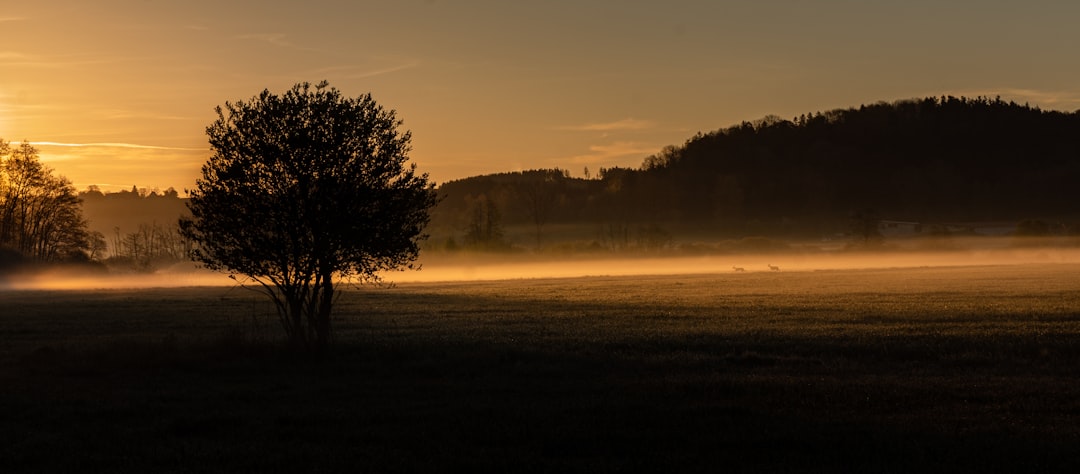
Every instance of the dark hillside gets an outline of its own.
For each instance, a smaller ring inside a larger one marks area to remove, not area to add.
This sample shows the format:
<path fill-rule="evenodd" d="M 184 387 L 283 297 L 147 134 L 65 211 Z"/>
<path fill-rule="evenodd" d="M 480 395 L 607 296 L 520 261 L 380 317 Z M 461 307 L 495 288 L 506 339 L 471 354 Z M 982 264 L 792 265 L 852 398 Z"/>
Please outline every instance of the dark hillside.
<path fill-rule="evenodd" d="M 692 216 L 778 217 L 821 216 L 856 208 L 874 208 L 887 215 L 908 219 L 1016 220 L 1027 216 L 1075 213 L 1080 192 L 1073 184 L 1080 175 L 1080 116 L 1048 111 L 998 100 L 945 97 L 876 105 L 797 117 L 794 121 L 769 119 L 697 136 L 665 156 L 647 159 L 645 175 L 671 184 L 666 188 Z"/>
<path fill-rule="evenodd" d="M 432 221 L 445 229 L 466 227 L 480 195 L 494 203 L 506 225 L 528 225 L 535 220 L 534 196 L 542 195 L 551 206 L 543 217 L 547 226 L 561 223 L 603 225 L 608 223 L 651 224 L 709 229 L 721 233 L 798 233 L 810 235 L 844 227 L 851 212 L 871 208 L 884 219 L 923 222 L 992 221 L 1017 222 L 1024 219 L 1055 219 L 1072 221 L 1080 211 L 1080 113 L 1049 111 L 997 99 L 944 97 L 876 104 L 804 115 L 788 120 L 773 116 L 692 137 L 682 146 L 667 148 L 645 159 L 640 169 L 602 169 L 594 179 L 574 179 L 556 169 L 474 177 L 444 184 L 439 190 L 445 196 Z"/>

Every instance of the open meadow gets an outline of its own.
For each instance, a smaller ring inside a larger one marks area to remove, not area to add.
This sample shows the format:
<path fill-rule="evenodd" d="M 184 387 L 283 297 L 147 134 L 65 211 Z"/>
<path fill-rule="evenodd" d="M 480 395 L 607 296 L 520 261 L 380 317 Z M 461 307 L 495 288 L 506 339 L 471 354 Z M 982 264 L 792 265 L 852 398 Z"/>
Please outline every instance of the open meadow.
<path fill-rule="evenodd" d="M 1080 465 L 1080 264 L 1055 263 L 690 274 L 403 283 L 394 287 L 347 289 L 336 306 L 334 348 L 322 357 L 284 349 L 275 315 L 263 296 L 235 287 L 0 291 L 0 464 L 5 472 L 319 472 L 467 472 L 1076 472 Z"/>

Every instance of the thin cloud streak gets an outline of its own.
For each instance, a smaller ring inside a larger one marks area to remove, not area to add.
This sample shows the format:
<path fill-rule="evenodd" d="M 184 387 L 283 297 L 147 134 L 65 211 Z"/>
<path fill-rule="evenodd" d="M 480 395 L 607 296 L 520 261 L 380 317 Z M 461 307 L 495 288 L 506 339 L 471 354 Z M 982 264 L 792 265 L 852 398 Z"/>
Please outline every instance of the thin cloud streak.
<path fill-rule="evenodd" d="M 320 50 L 313 48 L 300 46 L 290 41 L 286 40 L 287 35 L 280 33 L 256 33 L 254 34 L 248 34 L 238 35 L 233 38 L 242 40 L 263 42 L 274 46 L 298 51 L 315 52 Z"/>
<path fill-rule="evenodd" d="M 1044 91 L 1029 89 L 1005 89 L 1002 95 L 1013 96 L 1030 100 L 1039 104 L 1044 104 L 1050 106 L 1069 104 L 1080 104 L 1080 94 L 1074 92 L 1052 91 Z"/>
<path fill-rule="evenodd" d="M 109 142 L 101 143 L 65 143 L 41 141 L 39 142 L 30 142 L 31 145 L 36 146 L 76 147 L 99 148 L 125 148 L 136 149 L 159 150 L 188 151 L 205 151 L 199 148 L 174 147 L 147 145 L 124 143 L 113 143 Z"/>
<path fill-rule="evenodd" d="M 951 95 L 971 97 L 981 96 L 986 97 L 995 97 L 1000 96 L 1004 100 L 1010 100 L 1029 103 L 1050 108 L 1058 109 L 1062 106 L 1080 106 L 1080 92 L 1072 91 L 1055 91 L 1019 88 L 1003 88 L 1001 89 L 989 89 L 958 91 L 952 91 Z"/>
<path fill-rule="evenodd" d="M 0 52 L 0 61 L 7 67 L 30 67 L 46 69 L 58 69 L 99 65 L 127 63 L 136 63 L 153 59 L 149 57 L 133 57 L 83 56 L 88 59 L 82 59 L 78 56 L 66 55 L 52 56 L 30 55 L 14 51 Z"/>
<path fill-rule="evenodd" d="M 579 131 L 601 131 L 605 132 L 616 131 L 633 131 L 649 129 L 655 127 L 655 122 L 630 118 L 620 120 L 611 122 L 595 123 L 557 127 L 558 130 Z"/>
<path fill-rule="evenodd" d="M 613 161 L 625 161 L 629 158 L 635 158 L 639 160 L 643 160 L 645 156 L 656 152 L 660 148 L 652 145 L 647 145 L 635 142 L 623 141 L 600 145 L 589 145 L 590 153 L 572 157 L 568 160 L 576 164 L 609 164 Z"/>
<path fill-rule="evenodd" d="M 246 40 L 253 40 L 268 43 L 277 46 L 295 48 L 296 46 L 292 43 L 284 40 L 286 35 L 278 33 L 263 33 L 259 34 L 245 34 L 236 36 L 237 39 Z"/>
<path fill-rule="evenodd" d="M 415 62 L 406 64 L 379 69 L 347 76 L 349 78 L 357 79 L 362 78 L 367 78 L 401 71 L 414 68 L 419 66 L 419 62 Z"/>
<path fill-rule="evenodd" d="M 31 142 L 35 144 L 46 143 L 39 148 L 41 162 L 54 168 L 58 174 L 70 178 L 78 189 L 94 184 L 106 191 L 117 191 L 121 189 L 130 189 L 133 184 L 143 187 L 164 189 L 171 187 L 178 189 L 189 186 L 199 177 L 199 170 L 209 153 L 208 149 L 130 144 L 126 143 L 85 143 Z M 112 183 L 129 183 L 125 186 L 117 186 Z"/>
<path fill-rule="evenodd" d="M 415 68 L 420 66 L 420 61 L 408 61 L 403 63 L 382 68 L 368 69 L 358 66 L 347 66 L 323 68 L 312 71 L 311 76 L 324 76 L 332 74 L 341 74 L 343 78 L 354 79 L 368 78 L 392 73 Z"/>
<path fill-rule="evenodd" d="M 193 119 L 190 117 L 176 115 L 156 114 L 116 109 L 118 110 L 104 110 L 100 112 L 101 116 L 107 119 L 114 120 L 128 120 L 133 119 L 156 120 L 178 121 L 189 120 Z"/>

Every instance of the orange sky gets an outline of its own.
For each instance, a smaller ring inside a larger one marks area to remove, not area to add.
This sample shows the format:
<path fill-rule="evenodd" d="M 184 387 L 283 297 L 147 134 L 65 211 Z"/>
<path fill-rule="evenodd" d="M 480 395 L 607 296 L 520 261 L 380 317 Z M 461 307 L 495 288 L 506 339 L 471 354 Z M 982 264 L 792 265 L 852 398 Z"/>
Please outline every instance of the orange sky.
<path fill-rule="evenodd" d="M 41 0 L 3 5 L 0 16 L 0 139 L 36 142 L 44 160 L 82 189 L 94 183 L 105 189 L 191 187 L 208 153 L 204 129 L 215 117 L 213 109 L 228 100 L 248 99 L 265 88 L 280 93 L 296 82 L 326 80 L 349 96 L 370 92 L 379 103 L 396 110 L 414 136 L 412 159 L 437 182 L 484 173 L 557 166 L 580 176 L 584 167 L 634 166 L 666 145 L 680 144 L 694 134 L 773 114 L 787 118 L 807 112 L 930 95 L 988 95 L 1070 112 L 1080 108 L 1080 62 L 1075 59 L 1080 40 L 1080 2 L 1063 1 L 723 1 L 691 0 L 647 1 L 553 0 L 548 2 L 420 0 L 385 1 L 111 0 L 90 2 Z"/>

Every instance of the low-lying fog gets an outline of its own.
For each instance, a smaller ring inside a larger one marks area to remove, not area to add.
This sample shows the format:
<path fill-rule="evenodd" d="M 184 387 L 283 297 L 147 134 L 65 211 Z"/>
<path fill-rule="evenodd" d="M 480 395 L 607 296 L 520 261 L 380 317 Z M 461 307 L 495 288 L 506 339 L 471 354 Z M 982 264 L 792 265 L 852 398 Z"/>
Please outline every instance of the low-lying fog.
<path fill-rule="evenodd" d="M 501 261 L 489 259 L 481 261 L 432 262 L 424 265 L 422 271 L 387 274 L 386 279 L 398 282 L 422 282 L 576 277 L 719 273 L 790 272 L 887 268 L 1026 264 L 1035 263 L 1055 264 L 1066 263 L 1080 263 L 1080 249 L 1040 248 L 1041 249 L 938 252 L 894 252 L 872 253 L 721 255 L 670 257 L 604 258 L 600 257 L 576 258 L 563 260 Z"/>
<path fill-rule="evenodd" d="M 983 241 L 978 249 L 946 251 L 913 251 L 893 250 L 873 253 L 844 251 L 651 257 L 647 256 L 617 257 L 594 254 L 544 258 L 531 254 L 462 254 L 425 256 L 421 258 L 421 271 L 388 272 L 382 275 L 385 281 L 395 283 L 607 276 L 656 275 L 717 273 L 794 272 L 886 268 L 1028 264 L 1053 264 L 1080 263 L 1080 247 L 1040 247 L 992 246 Z M 238 283 L 224 274 L 196 269 L 193 264 L 180 264 L 171 268 L 149 273 L 110 273 L 50 270 L 45 272 L 0 275 L 0 290 L 51 289 L 112 289 L 153 287 L 232 286 Z"/>

